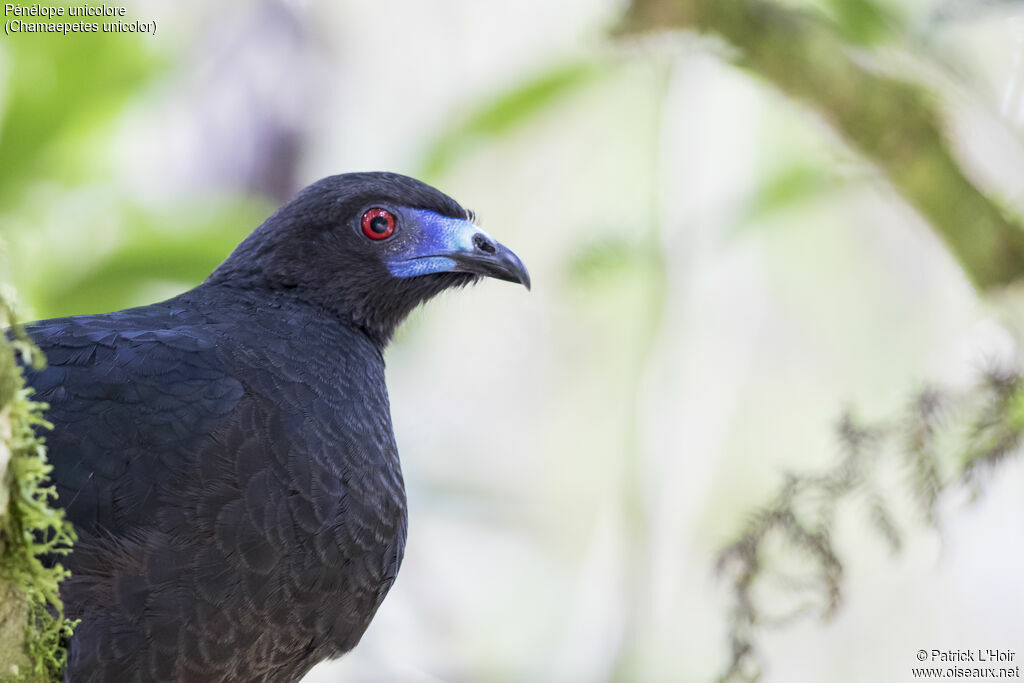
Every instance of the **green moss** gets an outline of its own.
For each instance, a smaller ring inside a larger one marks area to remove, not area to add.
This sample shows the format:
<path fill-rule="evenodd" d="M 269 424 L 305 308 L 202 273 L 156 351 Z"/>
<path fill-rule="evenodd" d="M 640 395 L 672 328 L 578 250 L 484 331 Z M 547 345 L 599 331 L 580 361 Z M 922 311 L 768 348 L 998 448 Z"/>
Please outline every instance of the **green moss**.
<path fill-rule="evenodd" d="M 16 354 L 38 365 L 43 360 L 16 324 L 9 340 L 0 335 L 0 497 L 0 681 L 56 681 L 61 679 L 66 657 L 65 645 L 75 624 L 64 617 L 58 586 L 69 574 L 61 565 L 46 566 L 44 557 L 68 554 L 75 539 L 74 532 L 63 511 L 52 506 L 57 493 L 49 481 L 50 466 L 47 462 L 44 440 L 35 432 L 37 428 L 52 428 L 43 418 L 44 403 L 32 401 L 16 359 Z M 0 302 L 0 324 L 12 320 L 7 304 Z"/>

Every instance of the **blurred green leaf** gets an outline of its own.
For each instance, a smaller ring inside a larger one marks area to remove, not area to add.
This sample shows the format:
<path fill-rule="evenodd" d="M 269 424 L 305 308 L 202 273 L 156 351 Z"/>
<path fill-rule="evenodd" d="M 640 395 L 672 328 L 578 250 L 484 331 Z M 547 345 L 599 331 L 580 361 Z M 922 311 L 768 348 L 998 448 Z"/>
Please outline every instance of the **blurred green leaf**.
<path fill-rule="evenodd" d="M 607 240 L 584 246 L 573 255 L 566 269 L 572 282 L 580 286 L 589 286 L 631 274 L 637 271 L 648 271 L 654 266 L 660 267 L 661 257 L 656 248 L 639 245 L 623 240 Z"/>
<path fill-rule="evenodd" d="M 252 200 L 226 200 L 202 211 L 192 210 L 155 215 L 130 207 L 122 209 L 130 229 L 117 243 L 115 249 L 84 269 L 79 270 L 63 260 L 53 259 L 44 264 L 35 264 L 32 270 L 19 273 L 18 286 L 38 317 L 49 317 L 109 311 L 149 302 L 154 291 L 170 294 L 170 290 L 183 291 L 201 282 L 271 211 L 264 202 Z"/>
<path fill-rule="evenodd" d="M 897 22 L 891 12 L 871 0 L 827 0 L 828 6 L 835 20 L 841 34 L 846 40 L 859 45 L 871 45 L 880 43 L 890 37 Z"/>
<path fill-rule="evenodd" d="M 597 78 L 612 73 L 613 69 L 609 62 L 583 61 L 559 65 L 525 82 L 486 101 L 474 112 L 439 136 L 427 152 L 423 164 L 423 175 L 429 179 L 447 171 L 459 157 L 484 141 L 507 134 L 592 82 Z"/>
<path fill-rule="evenodd" d="M 41 176 L 48 180 L 75 181 L 94 175 L 96 165 L 106 160 L 96 160 L 87 144 L 92 133 L 115 120 L 127 100 L 157 71 L 161 62 L 139 37 L 131 35 L 105 36 L 94 34 L 67 34 L 24 33 L 5 38 L 0 56 L 8 73 L 0 122 L 0 208 L 18 202 L 24 189 Z"/>
<path fill-rule="evenodd" d="M 842 186 L 822 168 L 809 165 L 793 165 L 785 168 L 768 178 L 759 188 L 748 208 L 749 217 L 755 219 L 762 218 L 771 213 L 789 208 L 804 201 L 821 198 L 822 193 Z"/>

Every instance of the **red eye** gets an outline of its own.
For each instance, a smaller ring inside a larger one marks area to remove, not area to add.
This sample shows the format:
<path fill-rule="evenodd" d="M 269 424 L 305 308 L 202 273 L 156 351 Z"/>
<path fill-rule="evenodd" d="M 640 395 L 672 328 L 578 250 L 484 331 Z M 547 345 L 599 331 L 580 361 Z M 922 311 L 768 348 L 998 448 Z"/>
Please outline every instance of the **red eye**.
<path fill-rule="evenodd" d="M 362 232 L 369 238 L 373 240 L 384 240 L 391 236 L 394 232 L 396 225 L 396 218 L 392 213 L 382 208 L 374 208 L 365 212 L 362 217 L 361 222 Z"/>

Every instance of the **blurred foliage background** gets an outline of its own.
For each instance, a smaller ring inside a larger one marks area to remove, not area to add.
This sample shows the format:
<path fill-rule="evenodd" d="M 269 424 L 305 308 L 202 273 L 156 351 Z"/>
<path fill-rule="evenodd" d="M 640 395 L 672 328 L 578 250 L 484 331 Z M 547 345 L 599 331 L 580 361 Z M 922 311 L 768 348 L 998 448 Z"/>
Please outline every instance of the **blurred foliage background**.
<path fill-rule="evenodd" d="M 1018 215 L 1024 203 L 1024 25 L 1017 2 L 950 0 L 574 0 L 560 3 L 385 0 L 381 2 L 137 0 L 128 13 L 160 24 L 157 36 L 5 36 L 0 44 L 0 225 L 7 275 L 26 319 L 113 310 L 166 297 L 200 282 L 243 236 L 300 186 L 333 172 L 387 169 L 420 176 L 476 210 L 486 228 L 521 255 L 535 277 L 533 293 L 492 282 L 443 298 L 413 315 L 388 353 L 389 385 L 410 500 L 410 539 L 402 574 L 358 650 L 309 674 L 312 681 L 708 681 L 727 673 L 776 681 L 908 680 L 918 648 L 1021 648 L 1024 467 L 1012 458 L 1022 426 L 1017 396 L 1024 246 Z M 829 481 L 837 504 L 794 514 L 817 541 L 793 552 L 786 535 L 758 550 L 758 581 L 738 593 L 735 577 L 714 572 L 721 550 L 751 537 L 795 481 Z M 828 475 L 874 432 L 891 435 L 853 479 Z M 933 421 L 920 398 L 933 395 L 941 406 L 969 404 L 968 417 Z M 928 451 L 936 476 L 923 485 L 912 462 L 900 454 Z M 757 603 L 756 619 L 736 619 L 743 595 Z M 968 478 L 976 455 L 998 467 Z M 915 424 L 936 440 L 904 440 Z"/>

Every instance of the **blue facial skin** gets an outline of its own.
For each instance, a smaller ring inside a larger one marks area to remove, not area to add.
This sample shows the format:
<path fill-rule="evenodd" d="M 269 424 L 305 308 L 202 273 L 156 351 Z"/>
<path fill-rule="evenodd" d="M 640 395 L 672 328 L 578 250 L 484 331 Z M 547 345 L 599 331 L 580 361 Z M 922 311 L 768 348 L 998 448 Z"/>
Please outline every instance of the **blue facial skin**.
<path fill-rule="evenodd" d="M 404 240 L 398 250 L 385 258 L 385 264 L 393 277 L 406 278 L 434 273 L 449 272 L 457 268 L 456 260 L 445 255 L 461 252 L 470 253 L 474 250 L 474 235 L 486 235 L 476 225 L 467 220 L 448 217 L 429 210 L 417 209 L 405 209 L 403 213 L 418 224 L 418 229 Z"/>

